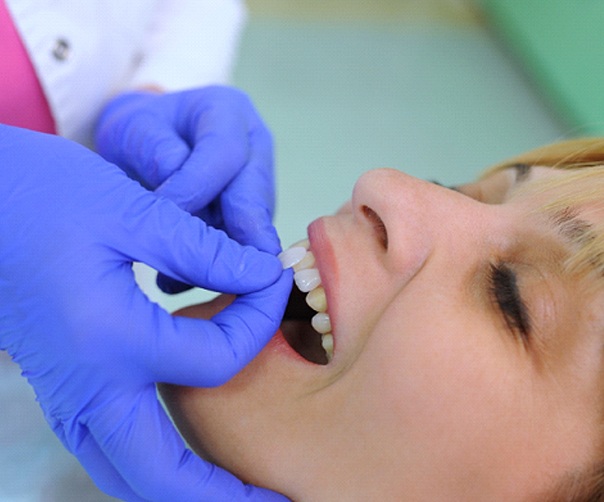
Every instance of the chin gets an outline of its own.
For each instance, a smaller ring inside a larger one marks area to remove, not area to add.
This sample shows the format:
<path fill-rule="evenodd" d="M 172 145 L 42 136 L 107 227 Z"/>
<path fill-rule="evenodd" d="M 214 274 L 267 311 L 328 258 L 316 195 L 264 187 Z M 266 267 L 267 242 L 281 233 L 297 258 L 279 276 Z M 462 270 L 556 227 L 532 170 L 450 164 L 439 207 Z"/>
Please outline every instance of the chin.
<path fill-rule="evenodd" d="M 177 427 L 192 449 L 199 455 L 233 473 L 244 482 L 277 490 L 273 483 L 270 487 L 268 481 L 274 479 L 273 464 L 271 460 L 274 455 L 269 430 L 263 430 L 262 424 L 269 420 L 270 410 L 263 410 L 255 395 L 254 386 L 240 375 L 223 386 L 206 389 L 163 385 L 160 390 L 161 394 Z"/>
<path fill-rule="evenodd" d="M 304 485 L 298 477 L 291 474 L 301 471 L 304 462 L 297 466 L 293 460 L 299 452 L 308 449 L 308 433 L 304 433 L 309 415 L 308 403 L 295 398 L 304 394 L 310 381 L 309 367 L 320 368 L 320 362 L 311 362 L 291 347 L 291 335 L 285 335 L 280 329 L 259 355 L 235 377 L 222 386 L 213 388 L 194 388 L 162 384 L 160 393 L 177 427 L 190 446 L 197 454 L 235 474 L 242 481 L 274 490 L 298 500 L 303 496 Z M 208 319 L 231 303 L 233 297 L 223 295 L 208 303 L 186 308 L 175 313 L 177 315 Z M 285 331 L 295 332 L 290 322 L 285 321 Z M 312 357 L 312 348 L 306 347 L 307 357 Z"/>

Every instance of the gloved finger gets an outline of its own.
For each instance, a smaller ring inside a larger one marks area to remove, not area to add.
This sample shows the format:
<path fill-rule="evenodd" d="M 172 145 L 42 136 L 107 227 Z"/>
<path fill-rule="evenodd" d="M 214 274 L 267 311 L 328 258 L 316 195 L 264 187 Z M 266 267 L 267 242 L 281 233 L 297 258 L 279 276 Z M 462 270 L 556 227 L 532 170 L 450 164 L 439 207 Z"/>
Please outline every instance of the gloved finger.
<path fill-rule="evenodd" d="M 277 233 L 272 223 L 275 201 L 275 193 L 273 163 L 273 149 L 272 138 L 268 130 L 263 127 L 256 127 L 251 137 L 251 148 L 250 155 L 247 165 L 227 187 L 221 197 L 221 206 L 226 230 L 230 237 L 243 244 L 248 244 L 270 253 L 277 254 L 281 249 Z"/>
<path fill-rule="evenodd" d="M 157 188 L 156 193 L 176 202 L 179 207 L 191 213 L 195 213 L 213 200 L 235 177 L 247 162 L 249 152 L 247 120 L 238 113 L 228 112 L 220 107 L 207 109 L 196 125 L 191 125 L 187 140 L 194 145 L 188 158 L 177 171 L 176 171 Z"/>
<path fill-rule="evenodd" d="M 151 107 L 147 108 L 138 104 L 156 97 L 145 92 L 127 93 L 114 99 L 101 114 L 95 134 L 96 145 L 99 152 L 105 159 L 119 165 L 131 178 L 135 179 L 148 189 L 154 190 L 173 172 L 179 169 L 190 153 L 190 148 L 186 141 L 178 135 L 168 121 L 159 120 Z M 117 147 L 126 144 L 127 148 Z"/>
<path fill-rule="evenodd" d="M 159 199 L 135 184 L 122 184 L 115 187 L 112 197 L 113 204 L 123 203 L 124 207 L 116 208 L 116 214 L 129 215 L 120 222 L 114 221 L 107 225 L 107 231 L 103 238 L 108 245 L 119 251 L 129 260 L 143 262 L 177 280 L 212 290 L 239 294 L 257 290 L 271 284 L 281 275 L 282 269 L 280 262 L 276 257 L 247 246 L 241 246 L 222 232 L 209 227 L 202 221 L 177 208 L 173 203 L 164 199 Z M 123 193 L 127 190 L 134 193 Z"/>
<path fill-rule="evenodd" d="M 70 450 L 76 457 L 80 463 L 100 490 L 109 495 L 124 500 L 146 502 L 133 491 L 113 465 L 107 458 L 105 454 L 101 449 L 95 439 L 87 429 L 80 434 L 79 444 Z"/>
<path fill-rule="evenodd" d="M 133 148 L 127 149 L 128 165 L 132 167 L 127 172 L 135 171 L 137 178 L 142 184 L 153 191 L 158 187 L 175 172 L 179 170 L 189 157 L 191 150 L 188 144 L 174 130 L 169 123 L 157 120 L 153 122 L 143 120 L 146 116 L 142 115 L 130 123 L 130 138 L 129 143 Z"/>
<path fill-rule="evenodd" d="M 234 476 L 199 458 L 187 448 L 161 406 L 153 388 L 143 391 L 137 399 L 111 400 L 102 413 L 91 414 L 89 428 L 103 452 L 139 497 L 149 501 L 204 500 L 216 502 L 247 501 L 285 501 L 284 497 L 265 490 L 245 485 Z"/>
<path fill-rule="evenodd" d="M 232 304 L 210 320 L 204 320 L 164 315 L 156 315 L 154 322 L 155 330 L 159 335 L 153 343 L 141 348 L 139 357 L 152 381 L 199 387 L 209 387 L 221 385 L 229 380 L 257 355 L 279 328 L 292 284 L 292 271 L 287 269 L 276 283 L 263 290 L 236 298 Z"/>
<path fill-rule="evenodd" d="M 214 201 L 207 206 L 199 211 L 196 216 L 203 220 L 208 225 L 214 228 L 224 230 L 224 225 L 220 205 L 218 201 Z M 160 290 L 168 294 L 178 294 L 192 289 L 192 285 L 177 280 L 163 273 L 159 272 L 156 278 L 156 283 Z"/>

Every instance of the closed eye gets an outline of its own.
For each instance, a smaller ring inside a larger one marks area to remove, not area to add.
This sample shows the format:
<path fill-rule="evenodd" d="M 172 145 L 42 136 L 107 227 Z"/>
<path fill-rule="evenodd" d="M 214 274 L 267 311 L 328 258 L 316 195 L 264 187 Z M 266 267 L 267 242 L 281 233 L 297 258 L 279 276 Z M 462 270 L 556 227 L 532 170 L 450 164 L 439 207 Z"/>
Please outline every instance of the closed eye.
<path fill-rule="evenodd" d="M 490 266 L 489 275 L 489 287 L 491 296 L 501 313 L 509 329 L 519 336 L 525 344 L 529 342 L 529 336 L 531 332 L 531 325 L 529 313 L 525 303 L 522 298 L 518 287 L 516 274 L 510 267 L 505 264 L 499 263 Z"/>
<path fill-rule="evenodd" d="M 429 182 L 438 186 L 444 187 L 454 191 L 460 192 L 459 188 L 456 186 L 449 185 L 445 185 L 436 180 L 429 180 Z"/>

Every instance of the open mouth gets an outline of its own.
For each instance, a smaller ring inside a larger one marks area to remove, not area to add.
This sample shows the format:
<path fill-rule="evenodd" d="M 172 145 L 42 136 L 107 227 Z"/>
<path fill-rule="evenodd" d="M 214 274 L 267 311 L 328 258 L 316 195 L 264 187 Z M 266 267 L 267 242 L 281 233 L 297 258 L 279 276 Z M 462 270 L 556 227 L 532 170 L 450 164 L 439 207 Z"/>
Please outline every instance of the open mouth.
<path fill-rule="evenodd" d="M 288 303 L 281 327 L 284 337 L 290 346 L 305 359 L 316 364 L 327 365 L 333 356 L 333 337 L 331 333 L 331 323 L 327 308 L 327 302 L 324 288 L 321 285 L 321 279 L 318 271 L 315 267 L 315 257 L 309 249 L 309 241 L 305 240 L 294 245 L 280 255 L 284 268 L 293 267 L 295 284 L 290 295 Z"/>

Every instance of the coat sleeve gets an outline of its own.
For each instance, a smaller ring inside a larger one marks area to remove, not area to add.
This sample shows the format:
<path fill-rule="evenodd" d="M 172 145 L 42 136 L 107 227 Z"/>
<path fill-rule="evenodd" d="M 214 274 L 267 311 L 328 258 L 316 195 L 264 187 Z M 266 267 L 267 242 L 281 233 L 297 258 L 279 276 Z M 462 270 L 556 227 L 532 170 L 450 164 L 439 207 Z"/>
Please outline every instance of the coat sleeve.
<path fill-rule="evenodd" d="M 137 87 L 154 86 L 170 91 L 217 83 L 228 83 L 246 14 L 244 0 L 106 0 L 93 2 L 78 0 L 5 0 L 29 54 L 51 109 L 59 134 L 92 147 L 93 128 L 99 113 L 108 100 L 117 94 Z"/>

